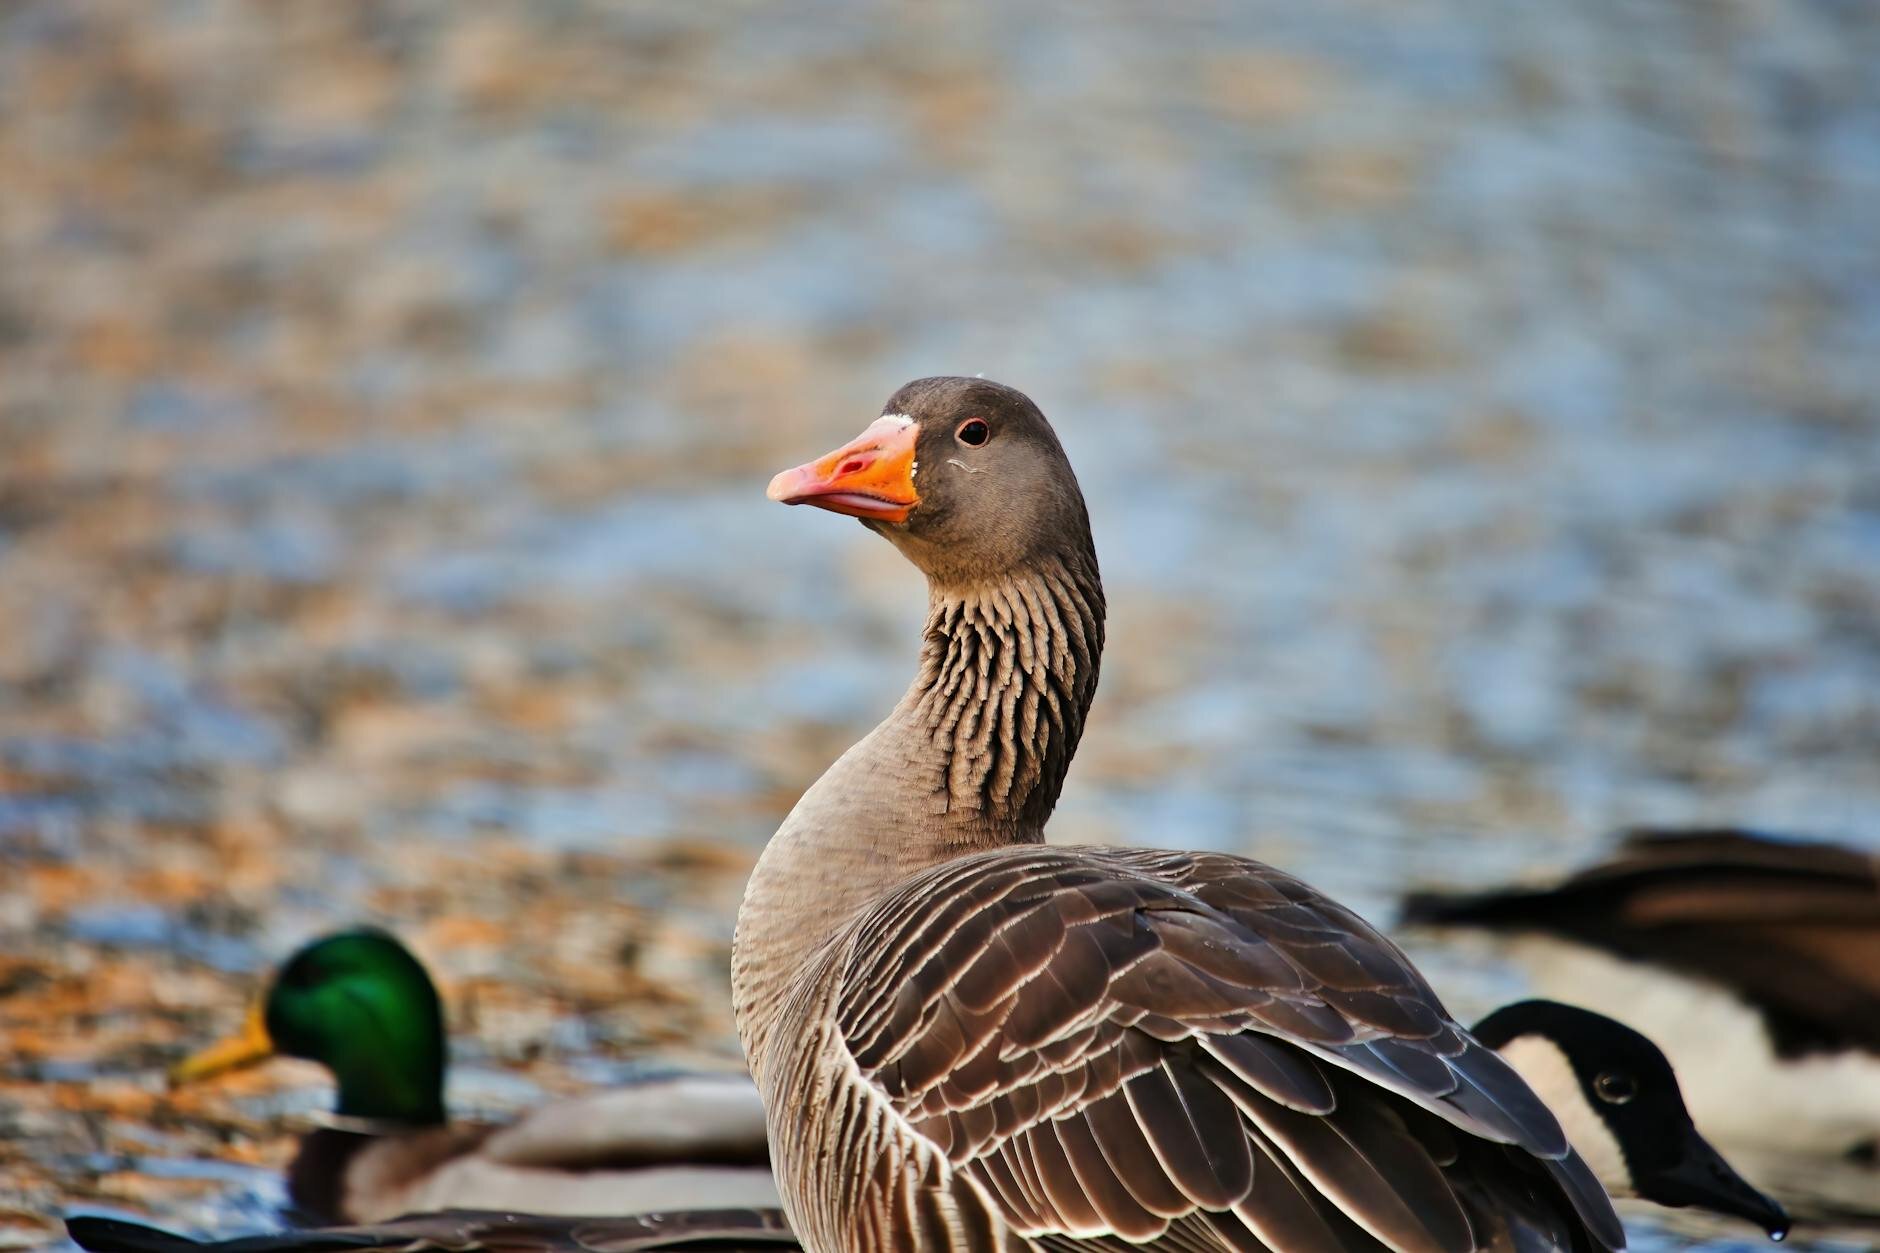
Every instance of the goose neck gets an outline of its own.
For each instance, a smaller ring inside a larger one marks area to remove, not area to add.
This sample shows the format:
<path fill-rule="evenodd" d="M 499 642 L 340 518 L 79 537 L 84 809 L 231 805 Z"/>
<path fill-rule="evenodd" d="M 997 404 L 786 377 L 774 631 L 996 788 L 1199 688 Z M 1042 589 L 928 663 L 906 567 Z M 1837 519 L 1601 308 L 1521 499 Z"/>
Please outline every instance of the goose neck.
<path fill-rule="evenodd" d="M 740 1029 L 754 1070 L 762 1067 L 762 1042 L 796 972 L 855 916 L 909 876 L 956 857 L 1013 844 L 1042 842 L 1044 826 L 1056 804 L 1095 689 L 1103 639 L 1104 601 L 1094 559 L 1049 561 L 996 581 L 933 583 L 917 676 L 890 716 L 848 751 L 806 792 L 767 845 L 748 884 L 734 943 L 733 983 Z"/>

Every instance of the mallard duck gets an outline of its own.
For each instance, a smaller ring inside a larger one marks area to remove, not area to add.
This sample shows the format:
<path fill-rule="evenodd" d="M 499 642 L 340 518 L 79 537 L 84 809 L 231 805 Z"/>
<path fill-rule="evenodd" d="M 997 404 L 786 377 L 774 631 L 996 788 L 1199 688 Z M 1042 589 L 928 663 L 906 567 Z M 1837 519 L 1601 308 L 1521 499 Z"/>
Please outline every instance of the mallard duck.
<path fill-rule="evenodd" d="M 1548 1109 L 1512 1068 L 1455 1022 L 1401 950 L 1358 916 L 1295 877 L 1245 857 L 1148 849 L 1045 846 L 1044 835 L 1096 690 L 1106 607 L 1082 493 L 1054 430 L 1029 397 L 985 379 L 928 378 L 904 386 L 858 439 L 773 479 L 770 497 L 852 516 L 889 541 L 927 577 L 929 606 L 917 675 L 893 711 L 807 790 L 762 853 L 739 909 L 732 986 L 738 1029 L 768 1112 L 773 1163 L 791 1225 L 811 1253 L 864 1249 L 1239 1249 L 1619 1249 L 1625 1236 L 1607 1195 Z"/>
<path fill-rule="evenodd" d="M 373 1222 L 418 1210 L 513 1207 L 537 1213 L 624 1214 L 657 1209 L 776 1205 L 777 1196 L 769 1171 L 761 1103 L 744 1075 L 679 1074 L 545 1106 L 505 1126 L 448 1121 L 443 1100 L 447 1047 L 442 1004 L 424 967 L 397 939 L 382 930 L 360 929 L 323 937 L 301 948 L 284 964 L 240 1033 L 181 1062 L 171 1071 L 173 1084 L 198 1081 L 281 1054 L 320 1062 L 338 1085 L 333 1123 L 306 1134 L 287 1173 L 288 1193 L 296 1209 L 321 1222 Z"/>
<path fill-rule="evenodd" d="M 1410 923 L 1483 929 L 1520 936 L 1516 953 L 1531 965 L 1542 990 L 1632 1021 L 1658 1041 L 1673 1059 L 1700 1124 L 1727 1145 L 1813 1154 L 1851 1154 L 1871 1161 L 1880 1131 L 1880 858 L 1851 849 L 1728 830 L 1635 832 L 1612 857 L 1551 887 L 1466 894 L 1417 894 L 1407 899 L 1403 917 Z M 1879 1177 L 1869 1195 L 1880 1212 Z"/>
<path fill-rule="evenodd" d="M 1605 1016 L 1553 1002 L 1531 1001 L 1502 1008 L 1474 1026 L 1471 1033 L 1511 1062 L 1547 1101 L 1610 1191 L 1676 1207 L 1691 1206 L 1757 1222 L 1778 1239 L 1788 1230 L 1783 1210 L 1739 1178 L 1694 1128 L 1668 1061 L 1645 1037 Z M 550 1218 L 529 1215 L 456 1213 L 415 1215 L 377 1226 L 291 1232 L 202 1243 L 123 1220 L 83 1217 L 70 1219 L 71 1234 L 81 1246 L 103 1253 L 145 1253 L 204 1248 L 236 1253 L 287 1253 L 322 1248 L 542 1248 L 567 1250 L 649 1248 L 709 1238 L 731 1241 L 709 1247 L 794 1248 L 778 1210 L 735 1213 L 675 1213 L 630 1219 Z"/>

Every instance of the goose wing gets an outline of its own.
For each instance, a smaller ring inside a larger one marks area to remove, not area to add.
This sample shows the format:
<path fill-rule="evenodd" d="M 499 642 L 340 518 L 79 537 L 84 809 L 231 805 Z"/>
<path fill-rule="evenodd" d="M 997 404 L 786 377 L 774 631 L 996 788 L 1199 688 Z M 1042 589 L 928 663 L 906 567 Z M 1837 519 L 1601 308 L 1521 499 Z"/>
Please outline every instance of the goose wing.
<path fill-rule="evenodd" d="M 1463 896 L 1417 895 L 1405 902 L 1407 920 L 1550 933 L 1728 987 L 1762 1011 L 1778 1044 L 1790 1053 L 1854 1047 L 1880 1054 L 1880 858 L 1830 844 L 1779 840 L 1738 830 L 1634 831 L 1612 860 L 1578 873 L 1553 888 Z"/>
<path fill-rule="evenodd" d="M 978 1186 L 1013 1229 L 1049 1248 L 1150 1241 L 1160 1248 L 1394 1249 L 1429 1253 L 1494 1245 L 1622 1248 L 1623 1234 L 1602 1189 L 1570 1149 L 1555 1119 L 1509 1067 L 1455 1025 L 1405 957 L 1375 929 L 1296 879 L 1242 858 L 1127 850 L 1025 847 L 958 859 L 909 882 L 857 924 L 833 1006 L 834 1028 L 861 1076 L 907 1125 Z"/>

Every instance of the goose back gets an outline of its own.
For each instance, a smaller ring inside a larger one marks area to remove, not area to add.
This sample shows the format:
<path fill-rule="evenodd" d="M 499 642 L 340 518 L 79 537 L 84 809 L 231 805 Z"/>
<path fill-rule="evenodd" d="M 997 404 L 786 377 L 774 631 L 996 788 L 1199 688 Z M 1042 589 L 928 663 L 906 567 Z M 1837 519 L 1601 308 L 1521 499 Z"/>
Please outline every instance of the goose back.
<path fill-rule="evenodd" d="M 1132 850 L 1013 848 L 956 860 L 917 877 L 871 910 L 819 959 L 776 1034 L 778 1054 L 765 1079 L 783 1191 L 808 1248 L 1103 1248 L 1119 1239 L 1152 1248 L 1402 1249 L 1622 1247 L 1623 1234 L 1605 1196 L 1546 1108 L 1500 1059 L 1457 1027 L 1401 952 L 1364 922 L 1295 878 L 1242 858 Z"/>

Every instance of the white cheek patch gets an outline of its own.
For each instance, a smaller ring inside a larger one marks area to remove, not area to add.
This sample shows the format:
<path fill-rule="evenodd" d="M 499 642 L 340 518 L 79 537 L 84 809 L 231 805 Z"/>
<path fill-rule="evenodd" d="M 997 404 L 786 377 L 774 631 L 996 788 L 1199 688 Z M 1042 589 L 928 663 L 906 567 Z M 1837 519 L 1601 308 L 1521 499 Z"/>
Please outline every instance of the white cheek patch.
<path fill-rule="evenodd" d="M 966 473 L 973 474 L 979 473 L 984 468 L 971 466 L 964 462 L 956 458 L 949 458 L 946 464 L 957 467 Z"/>
<path fill-rule="evenodd" d="M 1555 1115 L 1570 1142 L 1603 1185 L 1615 1195 L 1633 1195 L 1635 1190 L 1620 1146 L 1604 1120 L 1590 1104 L 1570 1062 L 1557 1045 L 1544 1037 L 1529 1035 L 1513 1039 L 1496 1051 L 1516 1070 Z"/>

